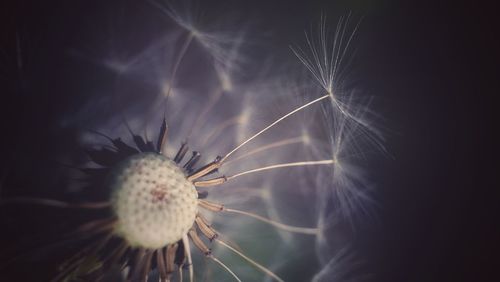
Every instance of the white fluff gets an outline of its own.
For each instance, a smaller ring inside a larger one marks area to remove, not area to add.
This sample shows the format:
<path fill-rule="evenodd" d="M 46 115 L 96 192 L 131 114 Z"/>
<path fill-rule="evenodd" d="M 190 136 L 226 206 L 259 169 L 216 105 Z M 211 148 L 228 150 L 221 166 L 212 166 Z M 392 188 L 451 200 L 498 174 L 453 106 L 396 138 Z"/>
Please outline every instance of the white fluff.
<path fill-rule="evenodd" d="M 192 183 L 186 180 L 184 173 L 173 161 L 161 155 L 152 153 L 137 154 L 123 163 L 112 173 L 112 207 L 119 221 L 114 231 L 132 246 L 153 249 L 157 249 L 178 241 L 185 235 L 192 226 L 197 212 L 197 193 Z"/>

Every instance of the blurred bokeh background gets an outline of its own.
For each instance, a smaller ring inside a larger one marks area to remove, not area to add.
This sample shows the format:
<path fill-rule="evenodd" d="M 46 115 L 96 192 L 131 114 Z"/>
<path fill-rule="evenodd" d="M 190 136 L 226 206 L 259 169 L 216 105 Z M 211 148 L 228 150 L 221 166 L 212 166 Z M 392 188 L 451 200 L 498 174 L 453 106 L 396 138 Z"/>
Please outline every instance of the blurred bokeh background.
<path fill-rule="evenodd" d="M 272 67 L 294 59 L 288 45 L 303 44 L 304 33 L 316 25 L 321 15 L 326 15 L 328 25 L 335 26 L 340 16 L 352 13 L 354 19 L 362 19 L 355 43 L 355 53 L 351 68 L 354 78 L 366 94 L 375 97 L 370 108 L 382 117 L 379 122 L 384 129 L 388 154 L 367 159 L 363 164 L 374 186 L 375 216 L 363 221 L 355 231 L 346 231 L 350 247 L 362 263 L 358 275 L 369 281 L 495 281 L 498 277 L 498 233 L 493 232 L 499 210 L 496 178 L 497 170 L 492 152 L 495 147 L 487 132 L 494 128 L 495 108 L 487 101 L 498 92 L 495 58 L 498 46 L 493 9 L 452 1 L 267 1 L 221 1 L 200 4 L 206 20 L 212 23 L 222 18 L 232 20 L 238 25 L 248 25 L 249 58 L 256 61 L 263 60 L 263 67 Z M 82 141 L 81 124 L 100 126 L 97 120 L 107 120 L 100 128 L 115 128 L 108 112 L 109 94 L 120 84 L 124 92 L 133 90 L 138 85 L 127 85 L 115 79 L 120 60 L 145 49 L 157 32 L 164 32 L 169 26 L 151 5 L 134 1 L 113 1 L 3 1 L 0 7 L 0 58 L 1 96 L 0 197 L 24 195 L 60 198 L 68 185 L 60 175 L 66 170 L 58 163 L 73 158 Z M 31 207 L 3 207 L 0 216 L 1 250 L 0 277 L 2 281 L 13 281 L 12 273 L 21 269 L 32 279 L 47 270 L 43 264 L 17 264 L 1 268 L 10 257 L 9 246 L 29 243 L 31 232 L 45 231 L 47 226 L 43 219 L 53 218 L 53 223 L 64 222 L 64 214 Z M 308 281 L 320 268 L 319 261 L 308 261 L 306 254 L 304 261 L 291 262 L 292 268 L 280 271 L 288 274 L 286 281 Z M 259 69 L 252 68 L 241 81 L 258 81 Z M 314 244 L 306 240 L 293 245 L 307 254 Z M 238 111 L 236 101 L 229 101 L 232 111 Z M 271 254 L 265 254 L 269 263 L 275 261 Z M 103 68 L 103 58 L 117 59 L 109 61 Z M 336 239 L 339 232 L 334 233 L 325 235 Z M 248 243 L 247 248 L 255 248 L 255 243 Z M 61 231 L 54 226 L 52 235 Z M 73 200 L 66 192 L 65 199 Z M 101 110 L 93 115 L 93 108 Z"/>

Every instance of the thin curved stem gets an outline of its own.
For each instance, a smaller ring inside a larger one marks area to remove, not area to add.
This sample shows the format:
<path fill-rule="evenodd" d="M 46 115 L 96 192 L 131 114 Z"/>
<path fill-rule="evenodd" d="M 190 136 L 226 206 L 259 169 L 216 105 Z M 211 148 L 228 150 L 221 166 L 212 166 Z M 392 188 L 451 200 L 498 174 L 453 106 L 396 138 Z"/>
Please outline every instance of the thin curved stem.
<path fill-rule="evenodd" d="M 321 165 L 334 164 L 336 160 L 328 159 L 330 160 L 311 161 L 295 162 L 279 164 L 263 167 L 258 168 L 246 171 L 230 176 L 226 177 L 228 181 L 229 180 L 233 179 L 240 176 L 253 173 L 258 172 L 275 169 L 279 168 L 292 167 L 304 166 Z"/>
<path fill-rule="evenodd" d="M 191 253 L 190 245 L 189 240 L 187 234 L 185 234 L 184 236 L 183 234 L 182 241 L 184 246 L 188 261 L 189 266 L 189 274 L 190 282 L 194 282 L 194 270 L 192 258 Z"/>
<path fill-rule="evenodd" d="M 206 118 L 207 116 L 213 108 L 214 106 L 219 100 L 223 93 L 223 89 L 222 88 L 218 88 L 209 99 L 208 103 L 205 107 L 204 105 L 202 112 L 200 113 L 191 127 L 188 132 L 186 139 L 190 138 L 193 132 L 195 132 L 204 125 L 204 122 L 206 122 Z"/>
<path fill-rule="evenodd" d="M 268 150 L 274 148 L 298 143 L 302 142 L 304 140 L 303 136 L 296 136 L 298 137 L 289 138 L 285 139 L 265 145 L 250 151 L 246 153 L 228 161 L 223 164 L 227 165 L 238 160 L 243 159 L 250 156 L 260 152 Z"/>
<path fill-rule="evenodd" d="M 15 197 L 11 198 L 0 200 L 0 205 L 13 204 L 31 204 L 40 205 L 58 208 L 70 208 L 93 209 L 101 209 L 106 208 L 111 206 L 111 202 L 103 202 L 87 203 L 73 204 L 57 200 L 40 198 L 40 199 L 24 197 Z"/>
<path fill-rule="evenodd" d="M 205 137 L 201 143 L 201 146 L 204 147 L 211 142 L 213 142 L 223 131 L 229 127 L 237 124 L 242 123 L 242 118 L 241 114 L 236 116 L 232 117 L 222 122 L 216 127 Z"/>
<path fill-rule="evenodd" d="M 237 250 L 219 239 L 215 239 L 216 242 L 224 246 L 229 249 L 233 252 L 241 257 L 264 273 L 270 276 L 276 280 L 277 281 L 284 282 L 284 280 L 279 277 L 274 273 L 265 267 L 256 262 L 243 254 L 243 253 Z"/>
<path fill-rule="evenodd" d="M 183 269 L 180 267 L 179 266 L 178 273 L 178 282 L 183 282 Z"/>
<path fill-rule="evenodd" d="M 208 256 L 207 257 L 211 259 L 221 266 L 222 267 L 229 273 L 239 282 L 241 282 L 241 281 L 237 275 L 228 267 L 218 259 L 212 255 Z"/>
<path fill-rule="evenodd" d="M 319 228 L 308 228 L 292 226 L 277 222 L 256 214 L 248 212 L 224 207 L 223 210 L 225 212 L 238 214 L 248 216 L 263 222 L 271 225 L 279 229 L 290 232 L 311 235 L 317 235 L 319 231 Z"/>
<path fill-rule="evenodd" d="M 278 123 L 299 111 L 300 111 L 305 108 L 309 107 L 309 106 L 329 97 L 328 93 L 327 95 L 322 96 L 295 109 L 281 117 L 263 129 L 252 136 L 228 153 L 221 159 L 221 163 L 225 161 L 228 157 L 238 150 L 252 140 L 268 130 Z"/>
<path fill-rule="evenodd" d="M 167 91 L 166 96 L 166 100 L 168 100 L 170 94 L 173 86 L 173 83 L 181 62 L 189 47 L 194 37 L 194 34 L 190 31 L 180 51 L 176 61 L 175 62 L 172 68 L 171 78 L 170 81 Z"/>

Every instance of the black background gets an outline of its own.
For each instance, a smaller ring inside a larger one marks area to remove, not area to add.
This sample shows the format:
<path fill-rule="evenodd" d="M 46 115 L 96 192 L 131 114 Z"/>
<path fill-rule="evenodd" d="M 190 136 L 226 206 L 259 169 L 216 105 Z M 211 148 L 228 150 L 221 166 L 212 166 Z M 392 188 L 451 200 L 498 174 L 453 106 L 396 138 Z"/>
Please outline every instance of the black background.
<path fill-rule="evenodd" d="M 374 281 L 500 281 L 499 234 L 495 232 L 498 225 L 499 203 L 498 167 L 494 155 L 497 144 L 489 133 L 499 129 L 495 119 L 498 105 L 492 100 L 498 93 L 497 55 L 499 30 L 495 29 L 498 13 L 493 6 L 480 6 L 469 3 L 432 1 L 315 1 L 213 2 L 212 12 L 223 15 L 228 11 L 240 11 L 280 31 L 277 43 L 285 45 L 303 37 L 303 31 L 323 13 L 334 17 L 350 10 L 364 17 L 360 33 L 358 74 L 370 93 L 377 97 L 376 110 L 386 119 L 388 151 L 395 157 L 374 161 L 372 173 L 378 181 L 379 222 L 356 239 Z M 74 79 L 97 70 L 88 66 L 82 67 L 77 60 L 68 59 L 67 50 L 83 42 L 84 22 L 101 13 L 111 13 L 121 5 L 125 6 L 135 1 L 15 1 L 15 3 L 1 2 L 1 59 L 0 68 L 2 76 L 0 121 L 1 129 L 0 163 L 4 175 L 9 175 L 9 184 L 20 178 L 25 185 L 45 172 L 49 159 L 63 148 L 75 143 L 75 132 L 58 127 L 60 117 L 75 110 L 85 98 L 83 89 L 74 89 Z M 16 32 L 26 35 L 21 38 L 25 50 L 24 68 L 20 71 L 16 66 Z M 1 246 L 8 246 L 13 238 L 6 236 Z M 5 195 L 20 193 L 6 188 L 1 192 Z M 99 83 L 100 78 L 96 75 L 88 82 Z M 29 194 L 32 188 L 22 188 Z M 2 226 L 1 233 L 9 233 Z"/>

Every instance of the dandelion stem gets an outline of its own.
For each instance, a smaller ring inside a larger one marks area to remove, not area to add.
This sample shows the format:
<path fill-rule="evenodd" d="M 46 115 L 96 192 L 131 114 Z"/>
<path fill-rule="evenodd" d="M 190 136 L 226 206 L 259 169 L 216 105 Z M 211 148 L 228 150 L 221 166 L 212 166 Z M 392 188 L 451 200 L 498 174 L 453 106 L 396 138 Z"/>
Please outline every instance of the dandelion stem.
<path fill-rule="evenodd" d="M 16 197 L 0 200 L 0 205 L 13 204 L 31 204 L 40 205 L 58 208 L 70 208 L 93 209 L 99 209 L 106 208 L 111 206 L 111 202 L 103 202 L 87 203 L 73 204 L 61 201 L 50 199 L 40 199 L 24 197 Z"/>
<path fill-rule="evenodd" d="M 285 139 L 265 145 L 250 151 L 244 154 L 226 162 L 226 165 L 238 160 L 243 159 L 250 156 L 260 152 L 268 150 L 274 148 L 298 143 L 303 142 L 304 138 L 303 136 L 296 136 L 298 137 L 289 138 Z"/>
<path fill-rule="evenodd" d="M 160 131 L 157 143 L 157 149 L 160 153 L 166 157 L 167 157 L 166 151 L 166 147 L 168 134 L 168 128 L 165 117 L 164 116 L 162 123 L 161 128 L 160 126 Z"/>
<path fill-rule="evenodd" d="M 189 266 L 189 274 L 190 282 L 194 282 L 194 270 L 192 258 L 191 253 L 189 240 L 187 234 L 185 234 L 184 236 L 183 234 L 182 241 L 184 246 L 188 261 Z"/>
<path fill-rule="evenodd" d="M 279 168 L 292 167 L 304 166 L 321 165 L 334 164 L 336 160 L 330 159 L 329 160 L 311 161 L 294 162 L 288 163 L 279 164 L 263 167 L 258 168 L 246 171 L 230 176 L 226 177 L 228 181 L 229 180 L 248 174 L 258 172 L 275 169 Z"/>
<path fill-rule="evenodd" d="M 297 227 L 288 225 L 268 219 L 259 215 L 252 213 L 244 211 L 234 209 L 226 208 L 224 207 L 223 211 L 225 212 L 238 214 L 248 216 L 263 222 L 270 224 L 279 229 L 290 232 L 303 234 L 314 235 L 318 234 L 319 230 L 318 228 L 311 228 Z"/>
<path fill-rule="evenodd" d="M 214 106 L 219 100 L 223 93 L 224 92 L 222 88 L 218 88 L 210 97 L 207 105 L 203 107 L 203 111 L 201 113 L 197 118 L 191 127 L 187 135 L 187 139 L 191 138 L 192 133 L 197 131 L 200 127 L 201 128 L 206 120 L 207 115 L 208 115 Z"/>
<path fill-rule="evenodd" d="M 106 255 L 102 260 L 102 265 L 107 268 L 108 267 L 113 265 L 122 258 L 122 257 L 127 251 L 129 247 L 125 241 L 122 241 L 116 248 L 112 250 L 108 253 Z"/>
<path fill-rule="evenodd" d="M 232 251 L 254 266 L 260 270 L 264 273 L 270 276 L 276 280 L 281 282 L 285 281 L 279 277 L 271 271 L 265 267 L 256 262 L 250 258 L 246 256 L 241 252 L 232 247 L 226 243 L 218 239 L 215 239 L 216 242 L 224 246 Z"/>
<path fill-rule="evenodd" d="M 152 262 L 152 260 L 154 253 L 153 251 L 149 251 L 147 255 L 146 256 L 146 260 L 145 265 L 143 269 L 143 271 L 141 275 L 141 278 L 143 282 L 146 282 L 148 279 L 151 268 Z"/>
<path fill-rule="evenodd" d="M 214 212 L 219 212 L 223 210 L 224 210 L 224 206 L 221 204 L 216 203 L 204 200 L 199 199 L 198 201 L 198 205 L 203 208 Z"/>
<path fill-rule="evenodd" d="M 175 62 L 172 68 L 171 78 L 170 81 L 166 94 L 166 100 L 168 100 L 170 94 L 173 86 L 173 82 L 177 73 L 179 67 L 181 62 L 191 43 L 194 37 L 194 34 L 190 31 L 180 51 L 176 61 Z"/>
<path fill-rule="evenodd" d="M 211 259 L 222 267 L 229 273 L 239 282 L 241 282 L 241 281 L 235 273 L 228 267 L 218 259 L 215 257 L 211 255 L 207 257 Z"/>
<path fill-rule="evenodd" d="M 209 142 L 214 140 L 214 138 L 217 138 L 223 131 L 229 127 L 237 124 L 242 123 L 243 117 L 242 119 L 242 115 L 238 115 L 233 117 L 232 117 L 222 122 L 216 127 L 205 137 L 201 143 L 202 148 L 203 147 L 210 143 Z"/>
<path fill-rule="evenodd" d="M 164 282 L 166 281 L 168 276 L 167 274 L 165 260 L 163 253 L 163 249 L 158 249 L 156 252 L 156 260 L 157 258 L 156 265 L 157 265 L 160 278 L 160 282 Z"/>
<path fill-rule="evenodd" d="M 108 218 L 91 221 L 79 226 L 76 230 L 66 235 L 69 237 L 73 236 L 73 234 L 81 234 L 81 236 L 85 237 L 104 232 L 111 230 L 115 225 L 118 221 L 116 217 L 110 217 L 112 218 Z"/>
<path fill-rule="evenodd" d="M 305 108 L 309 107 L 309 106 L 329 97 L 329 95 L 325 95 L 318 98 L 299 107 L 286 114 L 275 121 L 263 129 L 252 136 L 242 143 L 236 147 L 222 158 L 220 162 L 222 163 L 231 155 L 246 144 L 263 133 L 271 128 L 283 120 L 299 111 L 300 111 Z"/>

